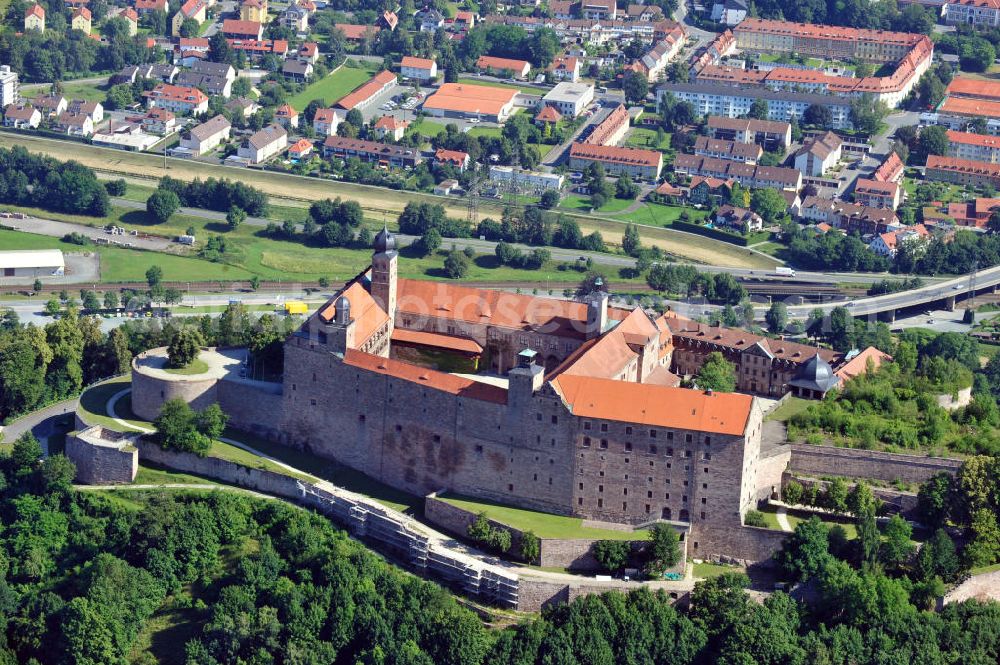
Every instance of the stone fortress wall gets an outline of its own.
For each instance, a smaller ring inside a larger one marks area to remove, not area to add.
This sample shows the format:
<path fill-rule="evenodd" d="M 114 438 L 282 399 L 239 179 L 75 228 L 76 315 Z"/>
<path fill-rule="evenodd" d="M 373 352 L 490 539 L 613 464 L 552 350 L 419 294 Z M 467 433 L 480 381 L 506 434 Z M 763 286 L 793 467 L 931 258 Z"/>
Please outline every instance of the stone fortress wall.
<path fill-rule="evenodd" d="M 129 483 L 134 480 L 138 470 L 138 453 L 135 445 L 135 437 L 104 428 L 99 425 L 68 433 L 65 444 L 65 454 L 76 466 L 76 482 L 86 484 L 104 484 Z"/>

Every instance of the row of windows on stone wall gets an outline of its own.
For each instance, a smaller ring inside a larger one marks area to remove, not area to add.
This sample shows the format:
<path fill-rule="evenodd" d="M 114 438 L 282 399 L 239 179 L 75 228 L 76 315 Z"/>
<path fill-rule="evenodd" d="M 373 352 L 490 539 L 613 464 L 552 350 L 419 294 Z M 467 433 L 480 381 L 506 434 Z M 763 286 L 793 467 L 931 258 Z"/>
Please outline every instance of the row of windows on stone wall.
<path fill-rule="evenodd" d="M 679 432 L 668 430 L 665 433 L 666 440 L 671 441 L 679 437 Z M 689 432 L 684 434 L 684 440 L 687 444 L 696 442 L 695 438 L 695 434 Z M 701 435 L 700 442 L 707 446 L 711 446 L 712 435 Z M 631 436 L 635 434 L 635 428 L 631 425 L 624 426 L 624 435 Z M 647 433 L 649 438 L 658 438 L 660 430 L 654 428 L 650 428 Z M 593 427 L 591 421 L 583 421 L 583 427 L 584 431 L 591 431 Z M 609 423 L 600 423 L 600 430 L 602 433 L 609 432 L 610 428 Z M 590 437 L 585 437 L 586 441 Z M 632 445 L 628 443 L 625 445 Z"/>
<path fill-rule="evenodd" d="M 661 518 L 668 520 L 673 519 L 673 508 L 668 506 L 658 506 Z M 682 509 L 678 511 L 678 520 L 686 522 L 690 520 L 690 511 L 687 509 Z M 643 504 L 645 513 L 649 515 L 655 514 L 654 504 Z M 596 500 L 596 509 L 604 509 L 605 507 L 603 498 L 598 497 Z M 708 519 L 708 515 L 707 511 L 700 511 L 699 517 L 702 521 Z M 628 501 L 622 501 L 622 512 L 628 512 Z M 578 497 L 577 502 L 578 507 L 584 507 L 584 497 Z"/>
<path fill-rule="evenodd" d="M 652 499 L 654 495 L 654 490 L 646 490 L 646 498 Z M 621 487 L 623 496 L 628 496 L 629 487 Z M 603 484 L 598 484 L 598 493 L 603 494 L 605 488 Z M 707 497 L 701 497 L 699 502 L 703 505 L 707 505 Z M 682 497 L 682 503 L 687 504 L 688 502 L 688 495 L 684 494 Z M 664 493 L 664 500 L 669 501 L 671 496 L 669 492 Z M 583 491 L 584 487 L 584 483 L 582 482 L 578 484 L 579 491 Z M 703 482 L 703 488 L 707 490 L 707 484 Z"/>
<path fill-rule="evenodd" d="M 646 451 L 648 454 L 655 455 L 659 454 L 659 447 L 655 444 L 648 444 Z M 609 441 L 606 439 L 600 439 L 598 443 L 598 449 L 605 450 L 609 450 Z M 592 443 L 591 437 L 584 436 L 581 444 L 583 448 L 588 448 L 592 447 Z M 631 442 L 624 442 L 622 452 L 632 452 L 636 449 Z M 711 461 L 711 452 L 704 451 L 699 461 Z M 666 457 L 673 457 L 675 452 L 673 447 L 666 447 L 664 453 Z M 683 458 L 692 458 L 693 454 L 691 450 L 684 450 Z M 710 441 L 707 436 L 705 445 L 710 445 Z M 688 442 L 692 442 L 689 437 Z M 689 433 L 688 437 L 692 436 Z M 668 432 L 669 435 L 673 434 Z"/>
<path fill-rule="evenodd" d="M 577 471 L 578 475 L 584 475 L 585 469 L 581 465 Z M 683 469 L 685 473 L 690 471 L 690 465 L 685 464 Z M 668 461 L 665 465 L 665 469 L 672 469 L 672 463 Z M 649 464 L 649 468 L 655 468 L 655 463 L 650 459 Z M 628 465 L 631 461 L 631 458 L 624 458 L 624 463 Z M 709 473 L 709 469 L 707 466 L 703 468 L 703 473 Z M 600 478 L 604 476 L 604 471 L 600 469 L 599 474 Z M 581 453 L 580 458 L 585 460 L 585 455 Z M 605 461 L 604 455 L 602 456 L 600 461 Z M 626 474 L 624 479 L 628 480 L 628 474 Z M 667 484 L 670 484 L 670 480 L 667 478 Z M 746 469 L 744 469 L 744 473 L 746 473 Z"/>

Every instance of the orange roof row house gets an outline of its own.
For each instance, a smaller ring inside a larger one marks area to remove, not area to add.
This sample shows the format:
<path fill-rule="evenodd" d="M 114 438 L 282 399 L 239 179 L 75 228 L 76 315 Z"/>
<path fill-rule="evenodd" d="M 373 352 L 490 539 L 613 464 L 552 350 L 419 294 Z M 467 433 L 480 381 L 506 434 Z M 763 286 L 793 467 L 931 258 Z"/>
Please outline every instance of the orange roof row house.
<path fill-rule="evenodd" d="M 338 101 L 335 106 L 348 110 L 352 109 L 367 102 L 369 99 L 383 91 L 387 86 L 396 82 L 397 78 L 395 74 L 384 69 L 378 73 L 369 80 Z"/>

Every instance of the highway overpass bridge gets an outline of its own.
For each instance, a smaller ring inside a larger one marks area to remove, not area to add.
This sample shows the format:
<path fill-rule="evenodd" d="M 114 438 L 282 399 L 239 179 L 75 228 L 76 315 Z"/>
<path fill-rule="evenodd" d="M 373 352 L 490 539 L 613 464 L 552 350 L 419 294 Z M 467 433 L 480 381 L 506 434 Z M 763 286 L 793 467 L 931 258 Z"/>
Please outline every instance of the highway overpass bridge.
<path fill-rule="evenodd" d="M 909 310 L 940 309 L 954 310 L 957 302 L 982 294 L 997 292 L 1000 282 L 1000 265 L 970 274 L 940 281 L 914 289 L 888 294 L 853 299 L 844 301 L 814 304 L 791 305 L 787 308 L 789 319 L 806 319 L 816 308 L 828 313 L 837 307 L 847 307 L 854 317 L 874 319 L 890 322 L 894 321 L 898 313 Z"/>

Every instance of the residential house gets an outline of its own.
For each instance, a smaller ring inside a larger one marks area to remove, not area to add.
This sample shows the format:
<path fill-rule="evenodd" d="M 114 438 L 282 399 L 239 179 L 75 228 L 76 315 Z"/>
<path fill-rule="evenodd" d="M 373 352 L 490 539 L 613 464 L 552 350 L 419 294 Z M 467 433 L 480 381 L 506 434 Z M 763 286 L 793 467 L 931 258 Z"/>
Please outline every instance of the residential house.
<path fill-rule="evenodd" d="M 409 122 L 397 119 L 392 116 L 382 116 L 375 122 L 374 129 L 375 136 L 381 139 L 390 139 L 394 141 L 398 141 L 404 136 L 406 128 L 409 126 Z"/>
<path fill-rule="evenodd" d="M 398 17 L 394 12 L 386 10 L 380 16 L 378 20 L 379 27 L 381 27 L 393 32 L 398 24 Z"/>
<path fill-rule="evenodd" d="M 344 160 L 354 157 L 388 167 L 414 167 L 422 161 L 420 151 L 416 149 L 371 141 L 337 136 L 330 136 L 325 139 L 323 146 L 323 156 L 328 159 L 332 157 Z"/>
<path fill-rule="evenodd" d="M 405 55 L 402 59 L 400 69 L 400 75 L 404 78 L 422 81 L 430 81 L 436 79 L 437 75 L 437 67 L 436 62 L 432 59 L 419 58 Z"/>
<path fill-rule="evenodd" d="M 679 25 L 670 31 L 666 37 L 656 42 L 649 51 L 632 63 L 629 68 L 645 77 L 650 83 L 658 81 L 665 76 L 667 65 L 681 52 L 686 40 L 685 31 Z"/>
<path fill-rule="evenodd" d="M 747 164 L 696 155 L 681 154 L 676 156 L 672 166 L 676 173 L 694 176 L 708 176 L 726 180 L 733 179 L 745 187 L 759 189 L 771 189 L 797 191 L 802 187 L 802 173 L 795 169 Z"/>
<path fill-rule="evenodd" d="M 675 185 L 669 182 L 663 182 L 649 195 L 649 199 L 653 201 L 669 204 L 676 204 L 680 203 L 686 198 L 689 193 L 689 189 L 685 187 Z"/>
<path fill-rule="evenodd" d="M 549 124 L 555 125 L 562 120 L 562 114 L 553 106 L 545 105 L 534 118 L 535 125 L 542 126 Z"/>
<path fill-rule="evenodd" d="M 31 128 L 37 128 L 41 121 L 41 113 L 35 107 L 28 105 L 19 105 L 11 104 L 6 107 L 4 113 L 4 126 L 20 129 Z"/>
<path fill-rule="evenodd" d="M 143 131 L 153 134 L 164 135 L 173 132 L 176 128 L 177 123 L 175 114 L 168 110 L 155 107 L 148 111 L 142 120 L 142 125 Z"/>
<path fill-rule="evenodd" d="M 103 105 L 99 102 L 94 102 L 83 100 L 71 100 L 67 106 L 68 113 L 82 113 L 89 116 L 95 125 L 103 121 L 104 117 L 104 110 Z"/>
<path fill-rule="evenodd" d="M 581 63 L 579 58 L 572 56 L 561 56 L 554 59 L 546 71 L 549 72 L 556 81 L 561 81 L 578 82 L 580 75 Z"/>
<path fill-rule="evenodd" d="M 812 196 L 807 196 L 795 209 L 795 215 L 812 222 L 828 224 L 847 233 L 857 233 L 861 235 L 875 235 L 898 229 L 901 225 L 897 216 L 893 210 L 885 208 L 871 208 L 858 204 Z"/>
<path fill-rule="evenodd" d="M 728 201 L 735 181 L 703 176 L 693 176 L 688 187 L 688 201 L 694 204 L 707 205 L 715 201 Z"/>
<path fill-rule="evenodd" d="M 287 145 L 287 131 L 280 125 L 273 124 L 262 129 L 243 141 L 238 150 L 238 157 L 248 160 L 249 164 L 254 165 L 263 163 L 275 155 L 283 151 Z"/>
<path fill-rule="evenodd" d="M 129 35 L 135 37 L 138 32 L 138 26 L 139 16 L 135 9 L 128 7 L 118 12 L 117 16 L 125 20 L 128 28 Z"/>
<path fill-rule="evenodd" d="M 875 171 L 872 176 L 872 179 L 881 182 L 899 182 L 903 175 L 904 171 L 904 166 L 898 154 L 893 150 L 889 155 Z"/>
<path fill-rule="evenodd" d="M 729 228 L 744 234 L 763 230 L 763 219 L 755 213 L 747 209 L 732 206 L 727 204 L 719 208 L 713 220 L 716 227 Z"/>
<path fill-rule="evenodd" d="M 79 30 L 88 35 L 91 33 L 92 25 L 92 15 L 89 9 L 85 7 L 80 7 L 72 13 L 71 25 L 72 29 Z"/>
<path fill-rule="evenodd" d="M 713 138 L 731 140 L 747 143 L 756 143 L 766 150 L 778 147 L 788 147 L 791 143 L 791 126 L 788 122 L 765 120 L 760 120 L 752 118 L 732 118 L 714 115 L 709 117 L 707 121 L 708 134 Z"/>
<path fill-rule="evenodd" d="M 501 75 L 508 72 L 510 77 L 520 79 L 526 79 L 531 69 L 531 64 L 527 61 L 514 59 L 489 56 L 484 55 L 479 57 L 476 64 L 476 68 L 481 71 L 489 72 Z"/>
<path fill-rule="evenodd" d="M 444 25 L 444 16 L 436 9 L 426 5 L 423 9 L 415 13 L 414 18 L 414 23 L 418 26 L 421 32 L 435 32 Z"/>
<path fill-rule="evenodd" d="M 208 108 L 208 98 L 202 91 L 197 88 L 160 83 L 152 90 L 143 93 L 147 100 L 148 108 L 158 107 L 167 109 L 175 113 L 186 114 L 195 114 L 204 113 Z"/>
<path fill-rule="evenodd" d="M 181 72 L 176 81 L 178 85 L 201 88 L 213 96 L 222 96 L 228 98 L 231 94 L 232 86 L 236 77 L 234 68 L 227 63 L 218 63 L 206 61 L 198 61 L 193 64 L 190 71 Z"/>
<path fill-rule="evenodd" d="M 583 143 L 598 145 L 616 145 L 622 141 L 627 133 L 630 125 L 630 117 L 624 104 L 620 104 L 583 139 Z"/>
<path fill-rule="evenodd" d="M 693 154 L 748 164 L 756 164 L 763 154 L 763 149 L 755 143 L 744 143 L 721 139 L 715 139 L 705 136 L 698 136 L 695 141 Z"/>
<path fill-rule="evenodd" d="M 152 13 L 158 11 L 166 13 L 168 9 L 168 0 L 135 0 L 134 6 L 136 11 L 140 16 Z"/>
<path fill-rule="evenodd" d="M 901 247 L 913 243 L 925 243 L 930 237 L 930 233 L 923 223 L 880 234 L 869 243 L 869 247 L 873 252 L 893 259 Z"/>
<path fill-rule="evenodd" d="M 925 178 L 930 181 L 937 181 L 951 183 L 966 186 L 973 186 L 980 187 L 986 184 L 995 189 L 1000 188 L 1000 165 L 986 162 L 934 155 L 929 155 L 926 160 L 925 171 Z"/>
<path fill-rule="evenodd" d="M 225 37 L 232 39 L 251 40 L 261 40 L 263 35 L 263 27 L 262 23 L 255 21 L 231 19 L 224 19 L 223 24 L 222 31 Z"/>
<path fill-rule="evenodd" d="M 313 76 L 314 68 L 313 64 L 309 62 L 289 59 L 284 62 L 282 66 L 282 75 L 286 78 L 296 82 L 305 83 L 309 81 Z"/>
<path fill-rule="evenodd" d="M 434 157 L 434 163 L 448 165 L 455 167 L 460 172 L 464 172 L 469 165 L 470 161 L 470 155 L 464 151 L 450 150 L 441 148 L 436 150 Z"/>
<path fill-rule="evenodd" d="M 299 61 L 310 63 L 314 65 L 319 61 L 319 53 L 318 44 L 315 42 L 303 42 L 300 47 L 296 56 Z"/>
<path fill-rule="evenodd" d="M 224 105 L 225 109 L 237 115 L 240 115 L 245 118 L 249 118 L 259 111 L 261 107 L 258 103 L 251 99 L 242 97 L 231 100 Z"/>
<path fill-rule="evenodd" d="M 322 137 L 335 135 L 341 119 L 334 109 L 330 108 L 323 108 L 316 110 L 313 121 L 313 127 L 316 135 Z"/>
<path fill-rule="evenodd" d="M 285 103 L 278 107 L 274 115 L 275 121 L 283 126 L 287 129 L 298 128 L 299 124 L 299 113 L 289 104 Z"/>
<path fill-rule="evenodd" d="M 360 42 L 366 39 L 374 39 L 381 28 L 377 26 L 357 24 L 348 24 L 338 23 L 334 25 L 344 34 L 346 40 L 350 42 Z"/>
<path fill-rule="evenodd" d="M 243 0 L 240 6 L 240 21 L 256 22 L 262 24 L 267 21 L 268 11 L 268 0 Z M 290 6 L 294 6 L 293 2 Z"/>
<path fill-rule="evenodd" d="M 55 117 L 66 111 L 68 107 L 68 101 L 61 95 L 43 95 L 32 99 L 31 104 L 42 114 L 43 118 Z"/>
<path fill-rule="evenodd" d="M 594 162 L 601 164 L 607 173 L 617 175 L 627 174 L 638 179 L 653 181 L 659 178 L 663 163 L 662 152 L 648 150 L 627 148 L 605 145 L 598 145 L 575 142 L 570 146 L 569 157 L 570 168 L 581 171 Z"/>
<path fill-rule="evenodd" d="M 77 136 L 86 137 L 91 136 L 94 132 L 94 123 L 91 117 L 82 113 L 76 113 L 62 112 L 57 118 L 54 129 L 71 136 Z"/>
<path fill-rule="evenodd" d="M 32 30 L 36 30 L 42 32 L 45 30 L 45 10 L 43 6 L 39 4 L 32 4 L 26 9 L 24 19 L 24 28 L 25 32 Z"/>
<path fill-rule="evenodd" d="M 476 21 L 474 12 L 461 10 L 456 12 L 454 19 L 454 26 L 464 31 L 466 31 L 474 27 Z"/>
<path fill-rule="evenodd" d="M 940 10 L 941 15 L 947 25 L 970 25 L 982 28 L 996 27 L 1000 26 L 1000 4 L 994 0 L 946 0 Z"/>
<path fill-rule="evenodd" d="M 258 63 L 269 54 L 273 54 L 283 59 L 287 56 L 288 50 L 288 40 L 280 40 L 227 39 L 231 48 L 245 53 L 252 63 Z"/>
<path fill-rule="evenodd" d="M 207 19 L 207 0 L 186 0 L 177 13 L 173 16 L 171 24 L 171 35 L 175 37 L 180 37 L 180 29 L 185 20 L 191 19 L 195 21 L 200 25 Z"/>
<path fill-rule="evenodd" d="M 230 139 L 231 125 L 225 116 L 220 114 L 207 121 L 196 126 L 181 135 L 180 146 L 199 156 L 210 153 L 221 143 Z"/>
<path fill-rule="evenodd" d="M 584 19 L 599 21 L 607 20 L 614 21 L 617 17 L 617 11 L 616 0 L 580 0 L 580 13 Z"/>
<path fill-rule="evenodd" d="M 296 4 L 289 4 L 279 18 L 280 25 L 291 30 L 296 34 L 302 36 L 308 34 L 309 30 L 309 12 L 304 8 Z"/>
<path fill-rule="evenodd" d="M 984 134 L 947 130 L 948 146 L 948 155 L 956 158 L 994 163 L 1000 163 L 1000 137 Z"/>
<path fill-rule="evenodd" d="M 839 136 L 831 131 L 827 132 L 806 141 L 802 147 L 795 153 L 794 162 L 795 166 L 805 177 L 820 177 L 838 163 L 841 159 L 843 142 Z"/>
<path fill-rule="evenodd" d="M 288 158 L 296 160 L 301 160 L 309 156 L 313 152 L 314 146 L 312 142 L 304 138 L 302 138 L 288 148 Z"/>
<path fill-rule="evenodd" d="M 897 183 L 889 182 L 880 182 L 872 179 L 858 178 L 855 185 L 854 194 L 854 201 L 868 207 L 897 209 L 901 202 L 901 195 L 902 189 Z"/>
<path fill-rule="evenodd" d="M 662 21 L 664 17 L 662 8 L 657 5 L 647 4 L 633 4 L 628 5 L 625 12 L 625 20 L 641 22 L 655 22 Z"/>
<path fill-rule="evenodd" d="M 397 82 L 397 76 L 387 70 L 383 70 L 339 100 L 335 106 L 346 111 L 356 108 L 360 110 L 372 104 L 384 93 L 388 92 Z"/>
<path fill-rule="evenodd" d="M 712 6 L 711 15 L 711 19 L 716 22 L 732 27 L 737 25 L 743 21 L 747 16 L 748 12 L 748 5 L 746 0 L 716 0 Z"/>

